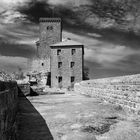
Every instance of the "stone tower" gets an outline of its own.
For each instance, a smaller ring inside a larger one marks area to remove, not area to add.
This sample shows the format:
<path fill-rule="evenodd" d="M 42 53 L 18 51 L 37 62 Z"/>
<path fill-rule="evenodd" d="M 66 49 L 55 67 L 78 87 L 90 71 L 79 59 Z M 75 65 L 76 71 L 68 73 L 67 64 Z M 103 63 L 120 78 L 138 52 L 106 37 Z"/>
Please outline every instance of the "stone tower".
<path fill-rule="evenodd" d="M 61 41 L 62 39 L 62 32 L 61 19 L 59 18 L 40 18 L 40 22 L 39 39 L 38 51 L 37 54 L 38 52 L 38 57 L 41 59 L 49 59 L 50 57 L 50 47 L 48 47 L 52 44 L 54 44 Z"/>
<path fill-rule="evenodd" d="M 37 49 L 36 56 L 36 57 L 32 59 L 29 63 L 29 67 L 31 74 L 32 72 L 41 73 L 39 72 L 45 73 L 50 72 L 50 45 L 61 41 L 62 39 L 62 32 L 61 19 L 59 18 L 40 18 L 39 33 L 39 41 L 36 42 Z"/>

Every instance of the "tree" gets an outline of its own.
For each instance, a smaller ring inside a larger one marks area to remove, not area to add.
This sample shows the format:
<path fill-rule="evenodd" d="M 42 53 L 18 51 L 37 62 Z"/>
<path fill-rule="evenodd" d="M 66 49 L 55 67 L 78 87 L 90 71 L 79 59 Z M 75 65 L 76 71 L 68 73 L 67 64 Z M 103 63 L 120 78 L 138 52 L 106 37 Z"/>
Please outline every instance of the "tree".
<path fill-rule="evenodd" d="M 85 66 L 84 68 L 83 75 L 83 80 L 89 80 L 90 79 L 89 76 L 89 68 Z"/>
<path fill-rule="evenodd" d="M 23 80 L 25 77 L 23 72 L 21 68 L 19 66 L 18 71 L 16 75 L 16 79 L 19 80 Z"/>

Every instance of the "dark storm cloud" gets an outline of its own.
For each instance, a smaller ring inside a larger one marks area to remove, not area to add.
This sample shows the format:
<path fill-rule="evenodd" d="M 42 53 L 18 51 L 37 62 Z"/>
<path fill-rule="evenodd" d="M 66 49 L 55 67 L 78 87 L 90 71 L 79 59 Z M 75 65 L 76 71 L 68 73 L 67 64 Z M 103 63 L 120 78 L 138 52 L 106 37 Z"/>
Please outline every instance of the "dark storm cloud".
<path fill-rule="evenodd" d="M 32 47 L 26 44 L 19 44 L 12 42 L 7 41 L 6 39 L 0 38 L 0 55 L 7 56 L 19 57 L 32 58 L 35 54 L 35 48 Z"/>
<path fill-rule="evenodd" d="M 49 5 L 51 4 L 47 1 L 49 0 L 40 0 L 42 1 L 34 0 L 30 0 L 30 2 L 26 3 L 27 4 L 23 6 L 19 6 L 17 9 L 20 13 L 25 15 L 28 17 L 26 18 L 32 21 L 33 22 L 39 23 L 37 22 L 39 22 L 39 18 L 42 17 L 60 17 L 62 18 L 64 23 L 67 24 L 65 23 L 69 24 L 71 19 L 71 23 L 73 19 L 74 20 L 77 20 L 76 15 L 68 6 L 64 5 Z M 69 19 L 69 23 L 68 21 Z"/>
<path fill-rule="evenodd" d="M 40 17 L 46 17 L 44 16 L 50 17 L 51 15 L 51 10 L 50 5 L 49 5 L 47 0 L 45 2 L 45 0 L 43 1 L 31 0 L 24 5 L 25 6 L 20 6 L 16 9 L 22 14 L 28 15 L 27 16 L 27 18 L 32 21 L 34 22 L 38 22 Z"/>

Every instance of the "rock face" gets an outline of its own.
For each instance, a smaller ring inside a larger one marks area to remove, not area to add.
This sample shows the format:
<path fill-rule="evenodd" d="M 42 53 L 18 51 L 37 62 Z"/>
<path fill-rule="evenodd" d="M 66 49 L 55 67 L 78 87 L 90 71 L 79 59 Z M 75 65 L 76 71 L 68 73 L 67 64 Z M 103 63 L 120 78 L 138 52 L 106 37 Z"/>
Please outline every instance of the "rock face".
<path fill-rule="evenodd" d="M 16 82 L 0 82 L 0 140 L 16 140 L 16 133 L 17 127 L 16 123 L 17 107 L 17 103 L 18 91 Z"/>
<path fill-rule="evenodd" d="M 82 94 L 88 95 L 94 97 L 100 98 L 104 101 L 122 106 L 125 109 L 137 114 L 140 114 L 140 74 L 136 74 L 138 75 L 133 75 L 127 76 L 117 77 L 101 79 L 85 81 L 75 85 L 75 91 Z"/>

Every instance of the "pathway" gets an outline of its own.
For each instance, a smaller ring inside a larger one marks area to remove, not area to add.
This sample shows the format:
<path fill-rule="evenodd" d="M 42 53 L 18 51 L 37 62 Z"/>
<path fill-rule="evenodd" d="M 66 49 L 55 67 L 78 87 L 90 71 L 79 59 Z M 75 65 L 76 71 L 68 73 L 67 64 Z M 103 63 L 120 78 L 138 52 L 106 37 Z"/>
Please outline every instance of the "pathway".
<path fill-rule="evenodd" d="M 125 114 L 121 108 L 107 104 L 103 103 L 97 99 L 91 98 L 85 96 L 73 94 L 65 94 L 61 95 L 42 95 L 34 97 L 20 97 L 19 102 L 19 113 L 18 117 L 19 121 L 19 140 L 77 140 L 84 140 L 85 136 L 87 140 L 95 140 L 94 134 L 96 137 L 96 139 L 101 140 L 114 140 L 125 140 L 124 136 L 121 136 L 122 132 L 120 126 L 124 125 L 125 132 L 130 134 L 129 138 L 132 138 L 131 135 L 136 135 L 140 139 L 139 134 L 138 136 L 134 133 L 132 128 L 139 129 L 139 126 L 134 126 L 134 122 L 130 119 L 127 118 Z M 117 138 L 115 139 L 115 135 Z M 126 140 L 132 140 L 128 139 Z M 132 139 L 135 140 L 137 139 Z"/>

